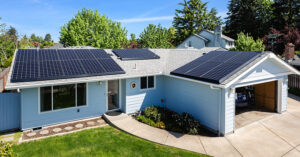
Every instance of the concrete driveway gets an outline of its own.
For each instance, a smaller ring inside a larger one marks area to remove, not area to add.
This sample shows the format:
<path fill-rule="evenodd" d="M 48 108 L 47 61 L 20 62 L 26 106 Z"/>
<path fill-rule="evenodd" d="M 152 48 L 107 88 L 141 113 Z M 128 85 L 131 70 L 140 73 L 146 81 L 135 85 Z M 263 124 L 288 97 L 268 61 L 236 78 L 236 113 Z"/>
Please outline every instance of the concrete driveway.
<path fill-rule="evenodd" d="M 287 157 L 292 156 L 300 156 L 300 98 L 289 94 L 288 105 L 288 111 L 282 114 L 275 114 L 261 120 L 252 123 L 236 130 L 234 134 L 231 134 L 224 137 L 216 137 L 204 135 L 186 135 L 167 131 L 149 126 L 139 122 L 133 119 L 129 116 L 125 114 L 117 115 L 105 115 L 105 118 L 113 125 L 124 131 L 147 140 L 162 144 L 180 148 L 204 154 L 215 156 L 256 156 L 254 157 L 263 156 L 270 156 L 274 157 L 285 156 Z"/>

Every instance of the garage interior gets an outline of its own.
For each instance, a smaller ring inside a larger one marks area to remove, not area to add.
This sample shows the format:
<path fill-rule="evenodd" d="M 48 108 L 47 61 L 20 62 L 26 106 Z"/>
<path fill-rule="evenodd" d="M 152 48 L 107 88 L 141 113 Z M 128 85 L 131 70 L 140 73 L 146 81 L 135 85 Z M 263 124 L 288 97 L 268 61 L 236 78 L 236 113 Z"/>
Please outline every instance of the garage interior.
<path fill-rule="evenodd" d="M 270 82 L 253 85 L 236 88 L 235 92 L 235 128 L 237 129 L 256 121 L 260 120 L 268 116 L 275 114 L 277 111 L 277 81 L 274 81 Z"/>

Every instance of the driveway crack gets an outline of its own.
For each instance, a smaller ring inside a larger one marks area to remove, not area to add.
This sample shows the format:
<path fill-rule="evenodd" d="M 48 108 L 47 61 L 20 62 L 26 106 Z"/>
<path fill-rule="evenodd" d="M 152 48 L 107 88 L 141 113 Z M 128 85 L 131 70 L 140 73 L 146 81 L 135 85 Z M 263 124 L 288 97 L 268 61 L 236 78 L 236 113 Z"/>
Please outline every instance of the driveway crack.
<path fill-rule="evenodd" d="M 228 141 L 231 146 L 242 156 L 243 156 L 241 152 L 233 145 L 229 139 L 225 136 L 224 138 Z"/>
<path fill-rule="evenodd" d="M 261 125 L 271 132 L 275 135 L 277 136 L 288 144 L 292 147 L 295 148 L 292 144 L 291 144 L 285 139 L 279 135 L 275 133 L 272 129 L 268 128 L 263 122 L 259 122 Z"/>

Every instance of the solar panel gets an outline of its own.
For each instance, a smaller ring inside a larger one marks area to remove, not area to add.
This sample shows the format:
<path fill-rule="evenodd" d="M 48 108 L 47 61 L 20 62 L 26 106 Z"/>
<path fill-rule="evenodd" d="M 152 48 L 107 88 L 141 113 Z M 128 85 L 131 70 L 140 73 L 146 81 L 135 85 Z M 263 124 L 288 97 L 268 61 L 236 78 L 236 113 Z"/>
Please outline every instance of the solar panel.
<path fill-rule="evenodd" d="M 113 49 L 112 51 L 122 60 L 140 60 L 155 59 L 159 59 L 160 57 L 151 51 L 147 49 Z"/>
<path fill-rule="evenodd" d="M 40 49 L 42 50 L 34 49 L 20 49 L 16 52 L 16 56 L 13 67 L 11 82 L 27 82 L 34 81 L 47 80 L 82 77 L 95 76 L 118 74 L 125 74 L 124 70 L 102 49 Z"/>
<path fill-rule="evenodd" d="M 171 72 L 171 74 L 185 77 L 204 81 L 216 83 L 220 84 L 221 83 L 234 74 L 234 73 L 242 68 L 250 62 L 260 56 L 262 52 L 247 52 L 227 51 L 212 51 L 199 58 Z"/>
<path fill-rule="evenodd" d="M 112 57 L 110 55 L 106 53 L 103 49 L 89 49 L 89 51 L 93 54 L 96 59 L 109 59 Z"/>

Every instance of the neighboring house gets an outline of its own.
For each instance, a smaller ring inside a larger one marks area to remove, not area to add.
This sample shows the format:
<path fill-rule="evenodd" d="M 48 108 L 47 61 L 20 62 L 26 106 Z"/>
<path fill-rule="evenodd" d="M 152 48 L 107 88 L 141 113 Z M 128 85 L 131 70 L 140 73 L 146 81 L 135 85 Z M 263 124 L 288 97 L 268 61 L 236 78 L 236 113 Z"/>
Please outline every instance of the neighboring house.
<path fill-rule="evenodd" d="M 191 36 L 186 39 L 180 44 L 176 47 L 179 48 L 191 48 L 200 49 L 206 47 L 221 47 L 227 49 L 233 48 L 234 46 L 234 39 L 233 39 L 222 34 L 222 29 L 219 25 L 214 31 L 206 30 L 202 30 L 200 33 L 191 35 Z"/>
<path fill-rule="evenodd" d="M 263 88 L 258 91 L 257 100 L 262 105 L 271 105 L 267 102 L 272 102 L 272 111 L 280 113 L 287 110 L 287 75 L 300 73 L 271 52 L 249 52 L 215 51 L 220 48 L 213 48 L 193 49 L 126 49 L 122 50 L 100 49 L 73 49 L 41 50 L 16 50 L 6 89 L 9 90 L 18 89 L 21 95 L 20 106 L 20 129 L 24 130 L 91 117 L 100 116 L 107 112 L 119 110 L 128 114 L 137 112 L 148 106 L 156 105 L 166 107 L 177 112 L 188 112 L 200 121 L 202 125 L 217 133 L 226 134 L 235 131 L 235 102 L 236 88 L 252 85 L 267 84 L 272 88 Z M 0 116 L 0 123 L 7 120 Z"/>
<path fill-rule="evenodd" d="M 60 43 L 56 43 L 56 44 L 48 48 L 49 49 L 57 49 L 64 48 L 64 45 Z"/>

